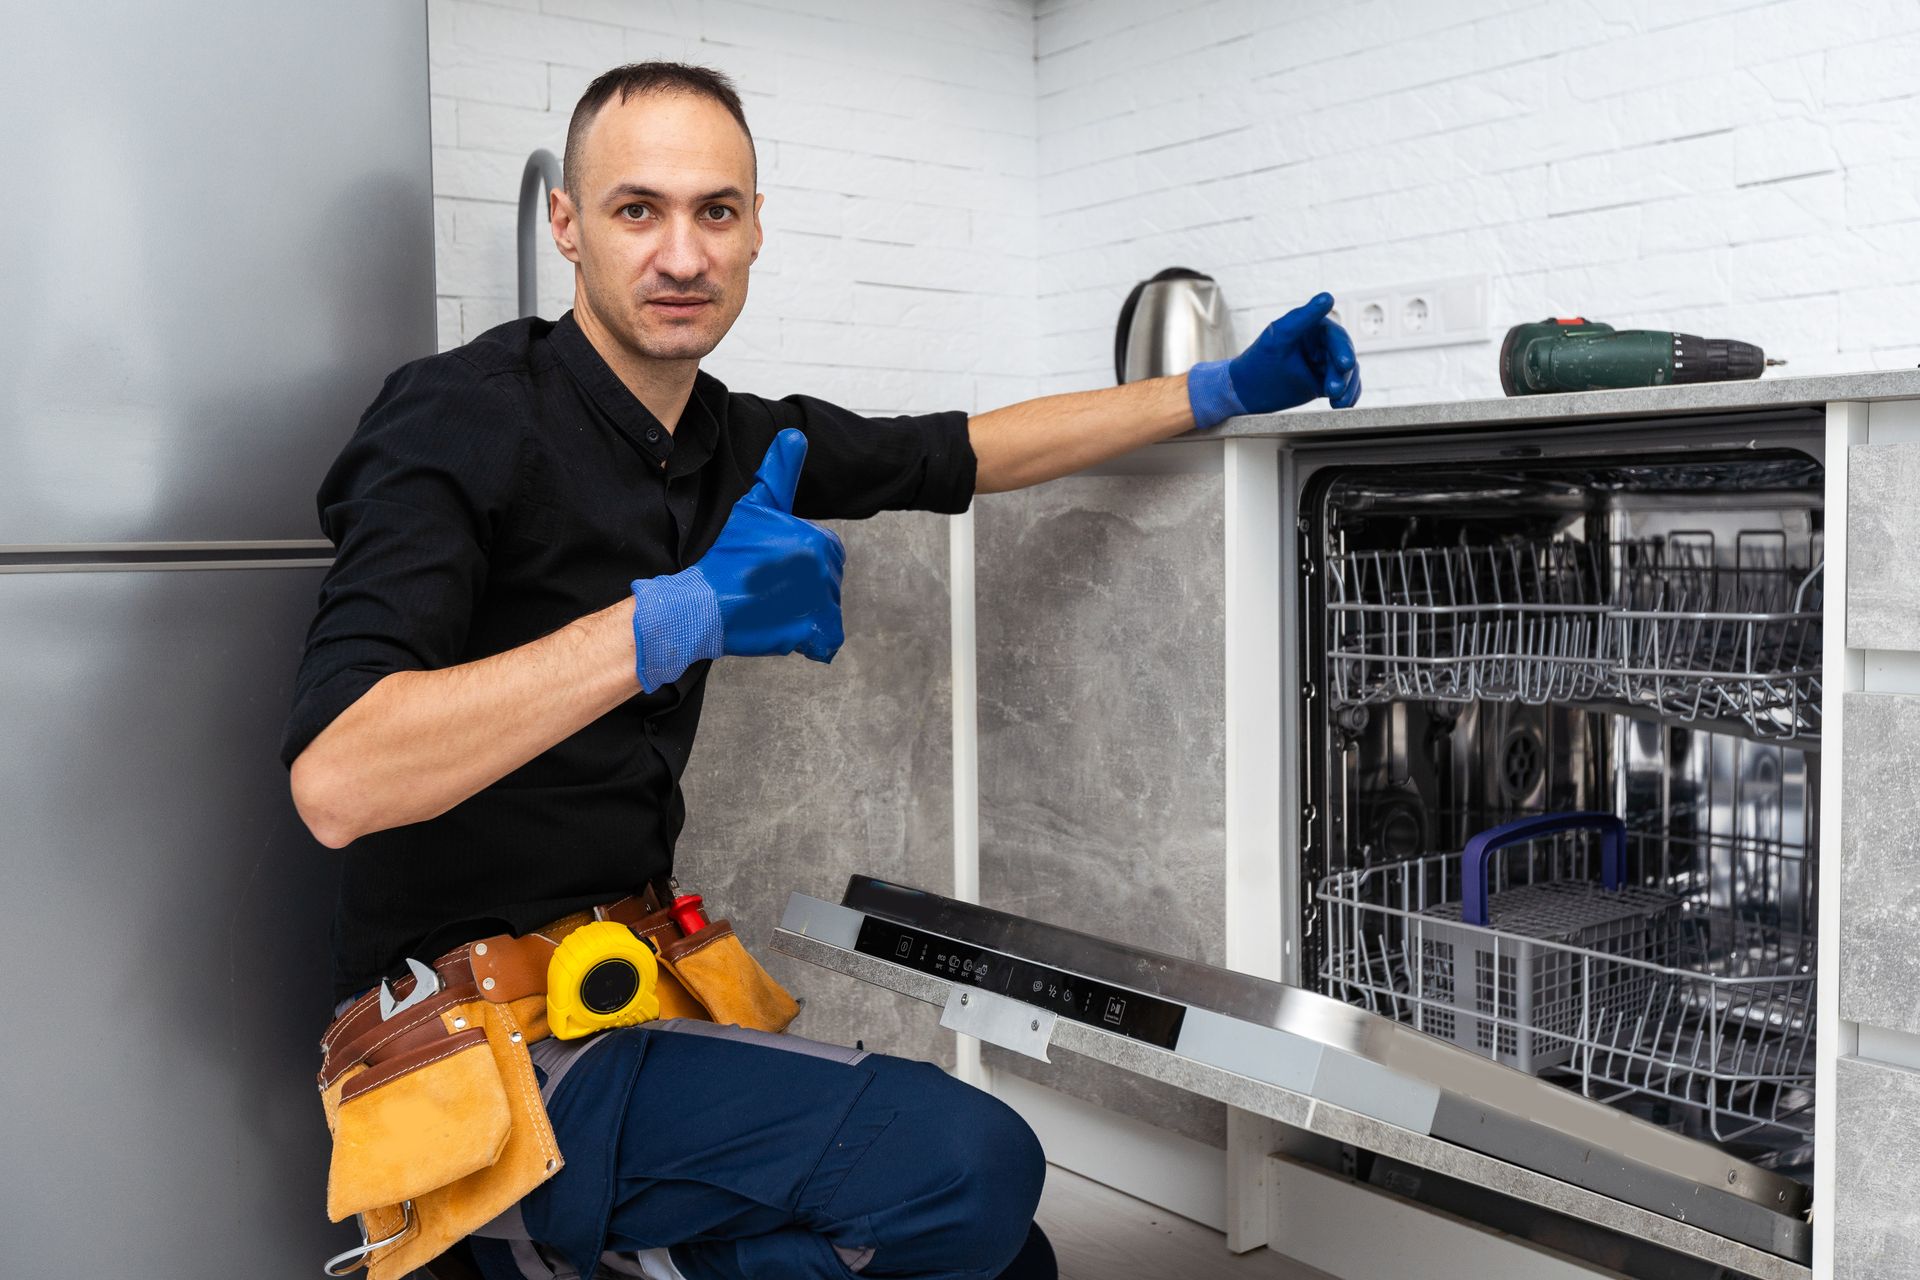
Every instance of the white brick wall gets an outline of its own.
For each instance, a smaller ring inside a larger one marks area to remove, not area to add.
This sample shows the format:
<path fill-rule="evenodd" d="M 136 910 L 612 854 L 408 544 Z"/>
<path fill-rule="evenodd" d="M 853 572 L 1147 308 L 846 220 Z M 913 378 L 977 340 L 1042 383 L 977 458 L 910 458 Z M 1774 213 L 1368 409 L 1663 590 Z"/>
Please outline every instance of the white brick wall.
<path fill-rule="evenodd" d="M 1321 287 L 1339 292 L 1482 272 L 1493 277 L 1489 343 L 1369 356 L 1367 394 L 1373 403 L 1497 395 L 1497 339 L 1511 323 L 1560 313 L 1758 341 L 1797 374 L 1920 364 L 1920 5 L 1911 0 L 1382 0 L 1357 3 L 1250 0 L 1038 0 L 1036 36 L 1039 106 L 1039 333 L 1043 392 L 1110 381 L 1112 319 L 1126 287 L 1165 265 L 1188 265 L 1219 277 L 1243 337 Z"/>
<path fill-rule="evenodd" d="M 561 147 L 570 106 L 591 75 L 619 61 L 666 55 L 715 65 L 738 78 L 761 150 L 768 239 L 744 317 L 708 365 L 743 390 L 816 392 L 869 411 L 974 407 L 1109 382 L 1112 320 L 1130 284 L 1165 265 L 1190 265 L 1220 278 L 1244 337 L 1305 296 L 1482 272 L 1494 281 L 1488 343 L 1371 355 L 1366 380 L 1372 402 L 1498 394 L 1494 353 L 1507 324 L 1562 313 L 1759 341 L 1795 374 L 1920 364 L 1920 2 L 1898 0 L 815 0 L 430 0 L 441 342 L 450 346 L 513 314 L 513 198 L 526 152 Z M 571 267 L 548 248 L 542 260 L 542 314 L 568 305 Z"/>
<path fill-rule="evenodd" d="M 516 314 L 515 207 L 521 166 L 536 146 L 561 154 L 572 105 L 593 75 L 622 62 L 665 56 L 715 66 L 736 79 L 759 147 L 767 244 L 753 271 L 744 315 L 705 366 L 735 388 L 775 395 L 806 391 L 869 413 L 992 408 L 1035 392 L 1035 74 L 1032 0 L 429 0 L 439 321 L 442 348 L 467 340 Z M 542 232 L 540 313 L 555 316 L 571 305 L 572 269 Z"/>

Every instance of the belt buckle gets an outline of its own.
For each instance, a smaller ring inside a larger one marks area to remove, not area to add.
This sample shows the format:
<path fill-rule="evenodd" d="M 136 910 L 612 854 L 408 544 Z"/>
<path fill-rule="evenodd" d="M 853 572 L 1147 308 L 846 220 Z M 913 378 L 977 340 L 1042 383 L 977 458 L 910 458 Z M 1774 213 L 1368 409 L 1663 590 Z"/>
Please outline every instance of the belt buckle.
<path fill-rule="evenodd" d="M 379 985 L 381 1017 L 382 1022 L 390 1020 L 398 1014 L 438 994 L 441 990 L 441 983 L 435 970 L 418 959 L 408 957 L 406 962 L 415 978 L 415 988 L 403 999 L 396 999 L 389 982 L 383 977 Z"/>

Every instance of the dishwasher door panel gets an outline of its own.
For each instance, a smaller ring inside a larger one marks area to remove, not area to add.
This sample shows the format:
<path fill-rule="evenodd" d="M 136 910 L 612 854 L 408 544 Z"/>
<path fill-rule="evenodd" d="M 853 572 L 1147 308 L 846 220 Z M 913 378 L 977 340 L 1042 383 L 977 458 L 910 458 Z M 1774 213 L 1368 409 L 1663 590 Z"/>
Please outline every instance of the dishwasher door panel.
<path fill-rule="evenodd" d="M 1740 1274 L 1794 1280 L 1807 1276 L 1806 1188 L 1715 1149 L 1422 1034 L 1400 1023 L 1307 991 L 857 875 L 839 905 L 793 894 L 775 948 L 945 1008 L 947 1024 L 991 1037 L 994 1024 L 1033 1029 L 1054 1046 L 1278 1121 L 1290 1127 L 1409 1163 L 1565 1215 L 1652 1240 L 1669 1251 L 1720 1261 Z"/>

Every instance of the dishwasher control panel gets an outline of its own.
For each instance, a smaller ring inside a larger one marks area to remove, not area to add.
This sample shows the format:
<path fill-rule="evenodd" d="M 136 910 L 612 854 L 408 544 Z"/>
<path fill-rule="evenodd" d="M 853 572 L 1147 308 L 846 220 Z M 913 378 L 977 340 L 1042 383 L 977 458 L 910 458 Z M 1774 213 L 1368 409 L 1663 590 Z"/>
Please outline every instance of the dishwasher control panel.
<path fill-rule="evenodd" d="M 1169 1050 L 1175 1049 L 1186 1006 L 952 939 L 869 915 L 861 923 L 854 950 L 953 982 L 973 986 L 1053 1012 L 1060 1016 Z"/>

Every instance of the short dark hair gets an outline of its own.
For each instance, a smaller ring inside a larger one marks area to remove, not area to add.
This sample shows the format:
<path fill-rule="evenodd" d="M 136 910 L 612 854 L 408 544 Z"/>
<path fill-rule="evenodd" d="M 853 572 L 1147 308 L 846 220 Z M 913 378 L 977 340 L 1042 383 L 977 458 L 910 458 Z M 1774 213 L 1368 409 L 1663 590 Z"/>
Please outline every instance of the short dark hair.
<path fill-rule="evenodd" d="M 757 186 L 757 153 L 738 92 L 729 77 L 713 68 L 668 61 L 651 61 L 618 66 L 593 79 L 576 104 L 569 124 L 563 161 L 563 185 L 577 202 L 582 195 L 574 184 L 587 130 L 603 106 L 616 98 L 623 103 L 638 93 L 680 92 L 706 98 L 726 108 L 746 134 L 755 165 L 755 180 Z"/>

